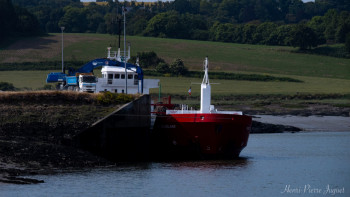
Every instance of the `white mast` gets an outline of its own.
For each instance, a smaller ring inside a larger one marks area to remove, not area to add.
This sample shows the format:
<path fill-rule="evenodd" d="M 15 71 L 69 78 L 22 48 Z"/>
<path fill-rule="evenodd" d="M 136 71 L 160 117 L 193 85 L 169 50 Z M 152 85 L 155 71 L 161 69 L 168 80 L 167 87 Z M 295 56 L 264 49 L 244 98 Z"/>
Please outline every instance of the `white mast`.
<path fill-rule="evenodd" d="M 64 46 L 63 42 L 64 42 L 63 38 L 63 34 L 65 27 L 61 27 L 62 35 L 62 73 L 65 73 L 64 67 L 63 52 Z"/>
<path fill-rule="evenodd" d="M 209 64 L 208 61 L 208 57 L 206 57 L 204 63 L 203 68 L 204 66 L 204 77 L 201 86 L 201 95 L 200 112 L 203 113 L 210 113 L 211 97 L 211 87 L 209 82 L 208 71 Z"/>
<path fill-rule="evenodd" d="M 122 10 L 123 8 L 124 22 L 124 56 L 123 60 L 124 58 L 125 74 L 125 94 L 127 94 L 127 78 L 128 78 L 127 74 L 126 61 L 127 61 L 126 58 L 127 58 L 126 55 L 126 28 L 125 30 L 126 22 L 125 12 L 126 12 L 124 5 L 123 7 Z"/>

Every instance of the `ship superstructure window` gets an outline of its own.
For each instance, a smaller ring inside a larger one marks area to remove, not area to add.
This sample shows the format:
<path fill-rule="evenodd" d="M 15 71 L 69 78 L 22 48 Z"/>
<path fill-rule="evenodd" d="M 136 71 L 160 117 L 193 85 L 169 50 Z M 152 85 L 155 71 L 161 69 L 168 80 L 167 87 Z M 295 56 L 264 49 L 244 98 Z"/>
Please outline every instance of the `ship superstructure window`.
<path fill-rule="evenodd" d="M 120 78 L 120 74 L 115 74 L 114 77 L 115 79 L 119 79 Z"/>
<path fill-rule="evenodd" d="M 125 74 L 121 74 L 121 79 L 125 79 Z"/>
<path fill-rule="evenodd" d="M 132 74 L 128 74 L 128 79 L 133 79 L 133 75 Z"/>
<path fill-rule="evenodd" d="M 112 84 L 113 76 L 113 74 L 108 74 L 108 84 Z"/>
<path fill-rule="evenodd" d="M 134 75 L 134 85 L 138 85 L 138 75 L 136 75 L 138 74 Z"/>

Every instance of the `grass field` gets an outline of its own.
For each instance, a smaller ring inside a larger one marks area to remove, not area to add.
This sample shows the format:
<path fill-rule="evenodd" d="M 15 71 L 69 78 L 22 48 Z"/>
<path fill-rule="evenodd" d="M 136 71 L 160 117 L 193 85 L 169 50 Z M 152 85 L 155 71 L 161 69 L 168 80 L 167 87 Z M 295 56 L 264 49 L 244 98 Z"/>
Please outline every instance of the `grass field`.
<path fill-rule="evenodd" d="M 171 63 L 176 58 L 182 58 L 186 66 L 192 70 L 201 70 L 204 57 L 208 55 L 210 64 L 210 72 L 220 71 L 253 74 L 266 74 L 279 77 L 289 77 L 303 81 L 303 83 L 285 82 L 267 82 L 224 80 L 209 80 L 213 83 L 212 88 L 213 97 L 219 102 L 229 104 L 233 101 L 219 101 L 221 97 L 229 98 L 233 95 L 246 95 L 248 99 L 250 94 L 254 101 L 254 95 L 272 95 L 323 94 L 350 94 L 350 59 L 337 58 L 317 55 L 296 53 L 294 48 L 273 46 L 249 45 L 201 41 L 137 37 L 129 36 L 126 40 L 130 42 L 132 55 L 144 51 L 154 51 L 162 58 Z M 20 40 L 0 51 L 0 67 L 2 62 L 32 62 L 60 60 L 61 56 L 60 34 L 51 34 L 45 37 Z M 106 47 L 117 44 L 117 37 L 103 34 L 65 34 L 65 60 L 81 60 L 86 61 L 106 56 Z M 53 71 L 0 71 L 0 81 L 13 83 L 16 88 L 41 89 L 45 84 L 47 74 Z M 200 93 L 200 86 L 192 83 L 200 83 L 202 79 L 194 78 L 157 77 L 161 82 L 163 95 L 176 95 L 187 97 L 189 88 L 191 85 L 193 97 L 198 97 Z M 329 102 L 334 104 L 349 105 L 349 100 L 334 100 Z M 158 95 L 158 89 L 152 89 L 151 94 Z"/>
<path fill-rule="evenodd" d="M 211 83 L 213 83 L 211 88 L 213 93 L 218 96 L 237 95 L 260 94 L 281 94 L 292 95 L 300 93 L 321 94 L 332 94 L 330 93 L 346 94 L 350 93 L 350 80 L 338 79 L 321 78 L 309 77 L 303 77 L 293 76 L 294 78 L 299 79 L 304 81 L 303 83 L 281 82 L 264 82 L 246 81 L 224 80 L 210 80 Z M 188 90 L 191 85 L 192 95 L 195 96 L 200 96 L 200 85 L 197 83 L 201 83 L 201 79 L 195 78 L 181 78 L 179 81 L 179 78 L 173 78 L 157 77 L 160 79 L 162 87 L 162 93 L 167 94 L 171 94 L 188 95 Z M 150 92 L 157 93 L 159 90 L 155 89 Z M 209 77 L 210 79 L 210 72 Z M 196 83 L 198 84 L 191 84 Z"/>
<path fill-rule="evenodd" d="M 185 66 L 192 70 L 198 70 L 202 68 L 202 63 L 205 56 L 209 56 L 210 66 L 211 71 L 239 72 L 248 73 L 258 73 L 290 75 L 329 78 L 350 79 L 350 59 L 338 58 L 309 54 L 295 53 L 295 49 L 290 47 L 273 46 L 253 45 L 187 40 L 128 36 L 127 41 L 131 43 L 131 53 L 135 56 L 137 52 L 150 51 L 155 51 L 162 58 L 170 63 L 176 58 L 180 58 L 184 61 Z M 38 38 L 20 40 L 0 51 L 0 62 L 50 61 L 61 59 L 61 39 L 60 34 L 50 34 L 50 36 Z M 106 57 L 106 47 L 112 45 L 117 45 L 117 37 L 103 34 L 64 34 L 65 38 L 65 43 L 64 54 L 65 60 L 79 60 L 88 61 L 95 58 Z"/>
<path fill-rule="evenodd" d="M 212 84 L 212 91 L 214 95 L 221 96 L 248 94 L 286 94 L 291 95 L 299 93 L 322 94 L 329 94 L 333 93 L 346 94 L 350 94 L 350 80 L 342 79 L 322 78 L 298 76 L 291 76 L 294 78 L 304 81 L 303 83 L 283 82 L 265 82 L 247 81 L 225 80 L 210 80 L 211 83 L 219 83 L 217 84 Z M 12 82 L 15 87 L 22 88 L 26 88 L 24 87 L 35 89 L 42 88 L 46 83 L 46 77 L 49 72 L 57 72 L 59 71 L 2 71 L 0 74 L 0 81 Z M 200 92 L 200 85 L 191 83 L 200 83 L 201 79 L 196 78 L 174 77 L 156 77 L 160 80 L 163 94 L 170 94 L 187 95 L 187 92 L 190 86 L 192 87 L 192 96 L 199 96 Z M 155 94 L 159 93 L 157 88 L 150 91 Z M 95 71 L 98 76 L 100 71 Z M 210 79 L 210 72 L 209 77 Z"/>

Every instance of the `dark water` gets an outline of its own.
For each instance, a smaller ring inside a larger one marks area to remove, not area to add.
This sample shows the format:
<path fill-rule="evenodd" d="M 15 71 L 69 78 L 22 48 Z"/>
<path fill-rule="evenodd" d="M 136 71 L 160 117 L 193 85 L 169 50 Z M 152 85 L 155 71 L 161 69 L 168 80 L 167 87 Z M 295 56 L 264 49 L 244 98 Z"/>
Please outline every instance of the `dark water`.
<path fill-rule="evenodd" d="M 0 196 L 246 196 L 333 196 L 350 196 L 350 132 L 304 132 L 306 133 L 258 134 L 250 136 L 248 147 L 242 151 L 241 159 L 228 161 L 160 162 L 129 164 L 124 164 L 109 168 L 80 171 L 47 176 L 37 176 L 31 177 L 45 180 L 44 184 L 28 185 L 22 185 L 0 184 Z"/>

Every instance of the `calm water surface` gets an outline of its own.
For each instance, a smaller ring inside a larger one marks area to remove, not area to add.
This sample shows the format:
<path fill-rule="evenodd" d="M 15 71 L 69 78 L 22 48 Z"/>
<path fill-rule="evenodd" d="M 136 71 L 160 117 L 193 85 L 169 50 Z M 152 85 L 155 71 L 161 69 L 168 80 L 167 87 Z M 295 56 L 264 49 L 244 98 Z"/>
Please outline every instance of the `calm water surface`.
<path fill-rule="evenodd" d="M 33 185 L 22 185 L 0 184 L 0 196 L 246 196 L 332 196 L 331 192 L 335 192 L 335 196 L 350 196 L 350 132 L 305 132 L 303 133 L 263 134 L 250 135 L 248 146 L 242 152 L 241 159 L 226 161 L 150 162 L 152 163 L 124 164 L 109 168 L 86 170 L 85 171 L 64 173 L 56 175 L 44 176 L 35 176 L 31 178 L 44 179 L 45 183 Z"/>

